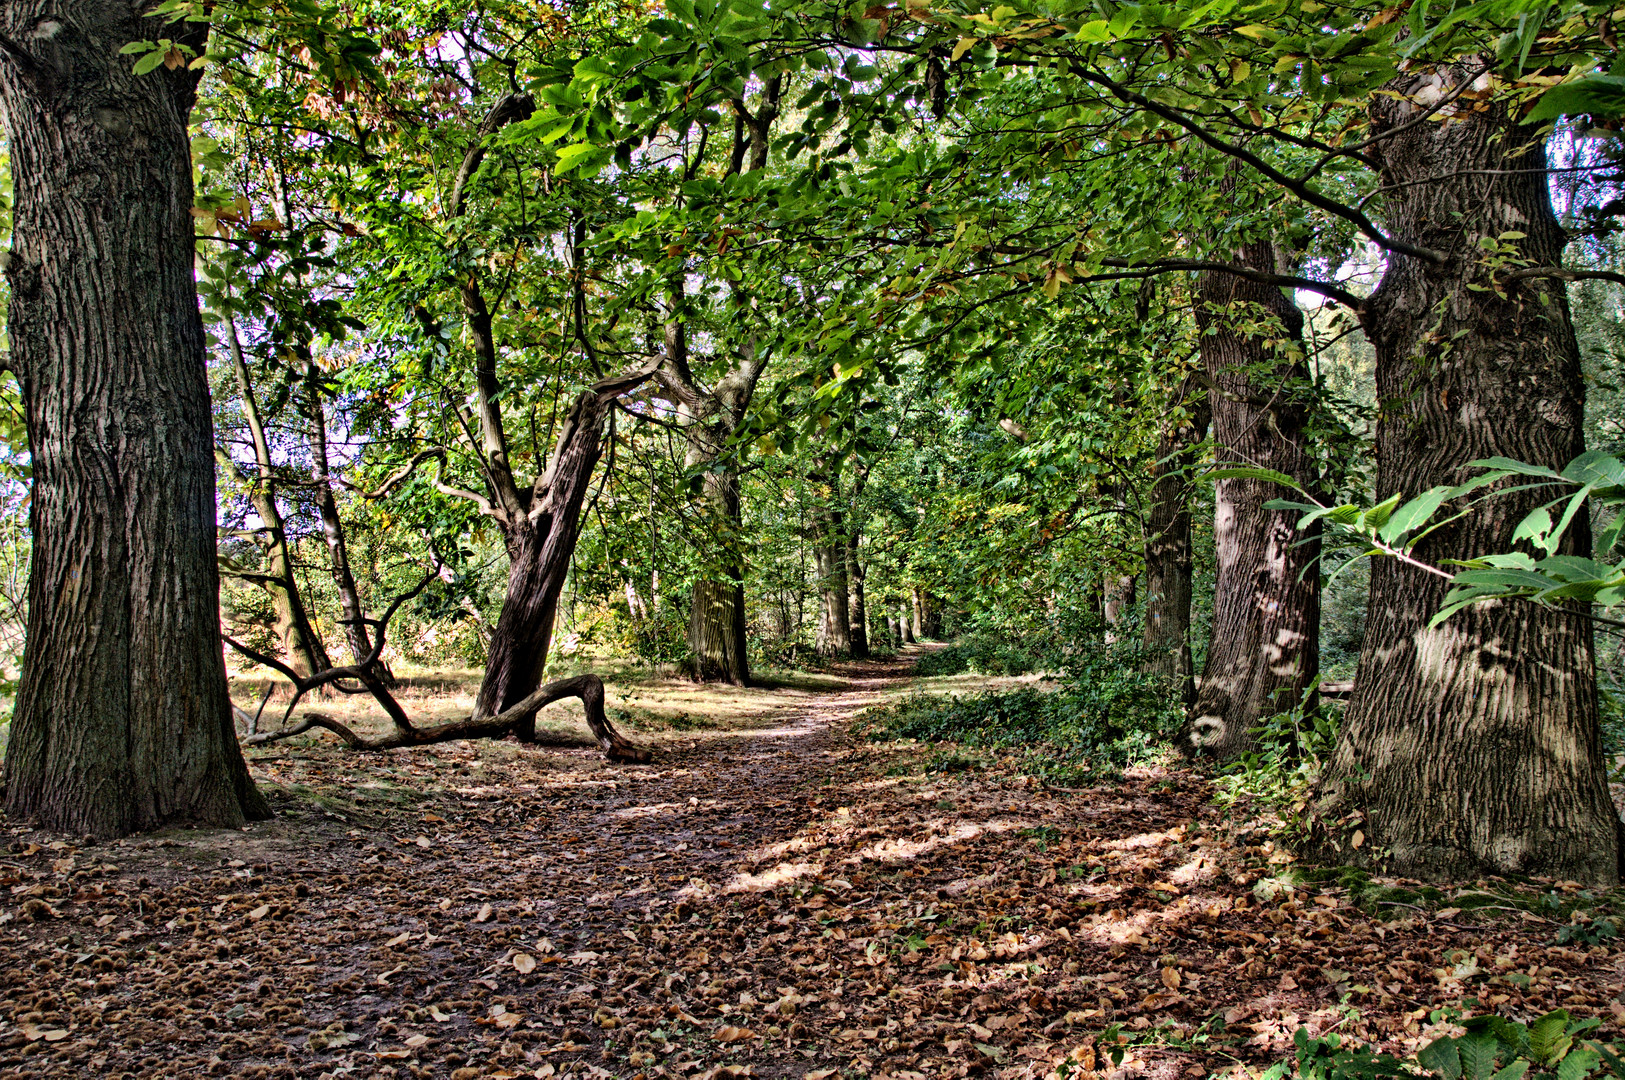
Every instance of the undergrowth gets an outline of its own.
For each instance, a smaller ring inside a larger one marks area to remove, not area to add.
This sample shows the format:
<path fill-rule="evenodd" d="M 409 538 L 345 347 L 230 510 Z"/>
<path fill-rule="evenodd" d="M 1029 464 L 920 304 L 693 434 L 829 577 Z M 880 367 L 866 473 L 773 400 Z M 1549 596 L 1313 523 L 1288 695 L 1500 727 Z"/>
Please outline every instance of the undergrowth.
<path fill-rule="evenodd" d="M 860 716 L 858 726 L 874 739 L 912 739 L 939 745 L 927 768 L 934 771 L 959 771 L 983 767 L 991 762 L 973 751 L 1014 751 L 1020 758 L 1022 771 L 1051 783 L 1064 785 L 1118 775 L 1123 767 L 1163 756 L 1183 717 L 1179 700 L 1164 677 L 1140 673 L 1137 665 L 1118 655 L 1123 650 L 1102 648 L 1079 658 L 1057 688 L 1050 690 L 1030 688 L 956 696 L 915 694 L 895 703 L 872 708 Z"/>

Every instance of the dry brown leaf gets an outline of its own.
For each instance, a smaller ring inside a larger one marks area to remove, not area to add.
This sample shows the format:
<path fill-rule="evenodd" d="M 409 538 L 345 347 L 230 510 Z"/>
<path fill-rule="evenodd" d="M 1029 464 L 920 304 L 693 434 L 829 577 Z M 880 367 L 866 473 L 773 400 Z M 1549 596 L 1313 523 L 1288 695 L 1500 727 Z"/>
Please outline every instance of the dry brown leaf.
<path fill-rule="evenodd" d="M 491 918 L 493 911 L 492 905 L 486 902 L 479 910 L 474 919 L 475 923 L 485 923 Z"/>
<path fill-rule="evenodd" d="M 1177 968 L 1171 967 L 1164 967 L 1161 972 L 1161 980 L 1164 986 L 1170 990 L 1177 990 L 1181 984 L 1181 976 Z"/>
<path fill-rule="evenodd" d="M 414 1034 L 405 1039 L 405 1045 L 412 1048 L 417 1048 L 427 1044 L 431 1041 L 428 1036 L 421 1034 Z"/>
<path fill-rule="evenodd" d="M 746 1040 L 754 1037 L 755 1033 L 748 1029 L 736 1026 L 724 1026 L 715 1033 L 714 1040 L 719 1043 L 732 1043 Z"/>
<path fill-rule="evenodd" d="M 247 918 L 252 921 L 257 921 L 262 919 L 270 913 L 270 906 L 266 904 L 262 904 L 247 913 Z"/>
<path fill-rule="evenodd" d="M 528 974 L 534 971 L 537 965 L 536 958 L 527 953 L 520 952 L 513 955 L 511 962 L 512 966 L 522 974 Z"/>

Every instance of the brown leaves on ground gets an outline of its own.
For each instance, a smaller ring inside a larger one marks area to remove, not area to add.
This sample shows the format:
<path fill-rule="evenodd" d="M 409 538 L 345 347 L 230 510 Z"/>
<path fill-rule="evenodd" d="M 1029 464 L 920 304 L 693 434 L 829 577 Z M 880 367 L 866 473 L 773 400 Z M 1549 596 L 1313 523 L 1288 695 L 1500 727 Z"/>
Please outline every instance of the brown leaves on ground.
<path fill-rule="evenodd" d="M 1284 858 L 1259 830 L 1233 826 L 1196 776 L 1151 769 L 1083 794 L 1047 792 L 1018 775 L 911 773 L 922 751 L 852 742 L 844 723 L 885 689 L 887 670 L 854 668 L 855 688 L 741 734 L 704 735 L 649 766 L 603 766 L 592 753 L 467 743 L 364 757 L 329 749 L 259 753 L 255 772 L 283 811 L 276 821 L 238 833 L 191 832 L 87 848 L 16 829 L 0 875 L 11 895 L 0 913 L 0 1074 L 33 1077 L 534 1077 L 633 1078 L 1042 1077 L 1112 1070 L 1099 1033 L 1121 1024 L 1124 1074 L 1203 1075 L 1235 1061 L 1274 1061 L 1300 1024 L 1413 1046 L 1430 1032 L 1429 1011 L 1469 996 L 1520 1018 L 1559 1006 L 1617 1027 L 1625 969 L 1618 949 L 1553 942 L 1553 924 L 1518 911 L 1431 912 L 1395 905 L 1367 915 L 1340 889 L 1281 885 Z"/>

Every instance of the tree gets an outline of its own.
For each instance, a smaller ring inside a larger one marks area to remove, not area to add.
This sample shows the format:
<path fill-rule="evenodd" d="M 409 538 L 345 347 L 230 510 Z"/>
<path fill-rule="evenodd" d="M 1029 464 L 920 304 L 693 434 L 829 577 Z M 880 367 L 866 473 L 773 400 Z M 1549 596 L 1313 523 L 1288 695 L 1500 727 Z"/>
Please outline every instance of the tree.
<path fill-rule="evenodd" d="M 1464 877 L 1484 870 L 1614 882 L 1620 874 L 1621 834 L 1600 751 L 1592 627 L 1580 612 L 1495 601 L 1467 608 L 1436 628 L 1428 623 L 1444 602 L 1449 582 L 1397 560 L 1380 560 L 1372 569 L 1371 604 L 1359 673 L 1318 807 L 1330 849 L 1353 860 L 1378 862 L 1401 873 Z M 1458 93 L 1470 85 L 1481 65 L 1465 62 L 1408 72 L 1371 106 L 1375 148 L 1388 194 L 1385 220 L 1394 239 L 1440 255 L 1397 260 L 1360 313 L 1379 360 L 1378 498 L 1459 483 L 1472 460 L 1499 456 L 1559 469 L 1583 449 L 1583 392 L 1578 351 L 1558 267 L 1567 239 L 1550 209 L 1543 134 L 1501 103 L 1449 110 L 1439 119 L 1418 124 L 1424 92 Z M 1417 549 L 1423 560 L 1472 558 L 1509 549 L 1515 528 L 1539 498 L 1528 493 L 1503 499 L 1429 536 Z M 1563 554 L 1590 555 L 1589 529 L 1578 527 L 1565 536 Z M 1436 178 L 1463 171 L 1486 178 L 1470 186 Z M 1351 844 L 1357 826 L 1369 848 Z"/>
<path fill-rule="evenodd" d="M 1289 493 L 1272 482 L 1244 476 L 1218 480 L 1214 529 L 1217 565 L 1211 638 L 1201 682 L 1181 736 L 1181 749 L 1224 757 L 1234 756 L 1252 746 L 1251 729 L 1264 717 L 1298 701 L 1319 677 L 1319 547 L 1314 535 L 1300 537 L 1294 511 L 1267 509 L 1266 503 Z M 1234 462 L 1275 471 L 1310 486 L 1319 478 L 1305 443 L 1308 416 L 1301 313 L 1280 288 L 1251 281 L 1219 269 L 1200 274 L 1196 318 L 1210 401 L 1215 451 L 1220 463 Z M 1269 271 L 1275 264 L 1275 248 L 1270 242 L 1255 242 L 1237 252 L 1240 265 Z"/>
<path fill-rule="evenodd" d="M 0 86 L 15 181 L 15 227 L 7 273 L 11 286 L 9 366 L 22 385 L 34 464 L 31 571 L 26 653 L 7 755 L 7 811 L 16 819 L 108 838 L 184 819 L 231 827 L 268 814 L 236 746 L 219 635 L 212 427 L 193 265 L 192 173 L 188 126 L 198 75 L 182 64 L 135 75 L 135 61 L 120 50 L 152 32 L 140 7 L 85 0 L 50 18 L 8 8 Z M 177 44 L 200 52 L 207 26 L 186 22 L 177 32 Z"/>

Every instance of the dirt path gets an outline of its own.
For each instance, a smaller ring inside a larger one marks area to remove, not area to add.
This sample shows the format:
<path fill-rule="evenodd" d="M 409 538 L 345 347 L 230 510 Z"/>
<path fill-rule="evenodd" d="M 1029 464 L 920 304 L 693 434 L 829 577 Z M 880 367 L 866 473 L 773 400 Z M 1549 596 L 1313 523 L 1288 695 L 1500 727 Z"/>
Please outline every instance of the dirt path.
<path fill-rule="evenodd" d="M 11 899 L 0 911 L 0 1076 L 340 1076 L 633 1078 L 1055 1076 L 1111 1065 L 1098 1034 L 1110 1024 L 1127 1073 L 1200 1076 L 1236 1060 L 1272 1060 L 1299 1023 L 1413 1042 L 1428 1034 L 1432 1006 L 1471 993 L 1520 1015 L 1558 1004 L 1614 1022 L 1625 966 L 1607 947 L 1554 946 L 1549 923 L 1511 920 L 1490 927 L 1389 907 L 1383 922 L 1350 905 L 1343 886 L 1277 886 L 1281 855 L 1223 820 L 1198 777 L 1152 770 L 1082 795 L 1045 791 L 1007 768 L 941 776 L 922 771 L 923 749 L 858 742 L 846 732 L 853 715 L 907 684 L 902 664 L 851 665 L 843 688 L 819 694 L 789 689 L 741 730 L 670 734 L 653 766 L 606 766 L 592 752 L 464 743 L 361 757 L 328 747 L 256 753 L 255 770 L 282 813 L 239 834 L 195 831 L 85 848 L 17 829 L 0 869 Z"/>

